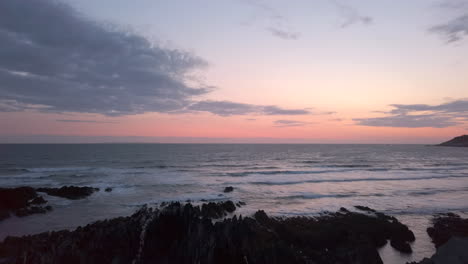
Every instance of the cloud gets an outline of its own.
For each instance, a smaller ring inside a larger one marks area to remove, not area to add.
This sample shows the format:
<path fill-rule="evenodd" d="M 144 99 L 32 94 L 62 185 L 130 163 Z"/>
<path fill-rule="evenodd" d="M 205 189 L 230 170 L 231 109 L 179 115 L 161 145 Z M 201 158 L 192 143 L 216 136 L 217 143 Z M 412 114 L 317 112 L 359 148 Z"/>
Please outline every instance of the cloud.
<path fill-rule="evenodd" d="M 394 115 L 396 116 L 381 117 L 375 118 L 353 119 L 359 125 L 365 126 L 384 127 L 400 127 L 413 128 L 428 127 L 441 128 L 453 126 L 457 125 L 458 123 L 447 119 L 442 117 L 438 117 L 433 115 Z"/>
<path fill-rule="evenodd" d="M 261 0 L 240 0 L 244 3 L 248 5 L 254 9 L 257 13 L 250 23 L 246 24 L 251 24 L 255 21 L 260 17 L 266 20 L 267 25 L 264 29 L 273 35 L 272 36 L 285 40 L 296 40 L 300 37 L 300 33 L 296 32 L 292 30 L 287 18 L 282 15 L 278 10 L 274 8 L 265 1 Z"/>
<path fill-rule="evenodd" d="M 458 9 L 468 8 L 468 1 L 464 0 L 444 0 L 436 4 L 436 6 L 442 8 L 460 10 Z"/>
<path fill-rule="evenodd" d="M 275 120 L 274 123 L 276 127 L 293 127 L 304 126 L 312 124 L 312 122 L 308 122 L 293 120 Z"/>
<path fill-rule="evenodd" d="M 369 16 L 363 15 L 355 8 L 351 6 L 347 5 L 336 0 L 332 0 L 331 2 L 335 7 L 338 11 L 343 20 L 340 27 L 344 28 L 350 26 L 354 24 L 358 24 L 369 25 L 373 23 L 373 18 Z"/>
<path fill-rule="evenodd" d="M 270 27 L 266 29 L 276 37 L 281 38 L 287 40 L 295 40 L 299 38 L 299 33 L 294 32 L 272 27 Z"/>
<path fill-rule="evenodd" d="M 451 43 L 459 41 L 468 36 L 468 1 L 464 0 L 446 0 L 438 3 L 437 7 L 444 9 L 448 9 L 457 12 L 458 14 L 457 16 L 443 23 L 433 26 L 429 28 L 429 32 L 441 35 L 449 43 Z"/>
<path fill-rule="evenodd" d="M 361 118 L 353 119 L 358 125 L 384 127 L 406 127 L 410 128 L 421 127 L 429 127 L 440 128 L 461 125 L 468 122 L 468 100 L 462 99 L 437 105 L 417 104 L 392 104 L 393 110 L 382 113 L 389 115 L 384 117 L 368 118 Z"/>
<path fill-rule="evenodd" d="M 459 41 L 468 36 L 468 13 L 457 17 L 442 24 L 434 26 L 429 29 L 430 32 L 439 34 L 443 36 L 449 43 Z"/>
<path fill-rule="evenodd" d="M 229 101 L 220 101 L 206 100 L 204 101 L 197 102 L 187 107 L 185 111 L 195 112 L 199 111 L 206 112 L 221 116 L 246 115 L 256 114 L 259 115 L 301 115 L 312 114 L 308 109 L 287 109 L 272 105 L 265 105 L 267 106 L 233 102 Z"/>
<path fill-rule="evenodd" d="M 74 123 L 97 123 L 110 124 L 114 124 L 118 122 L 106 121 L 88 120 L 83 120 L 65 119 L 58 119 L 57 122 Z"/>
<path fill-rule="evenodd" d="M 69 6 L 54 0 L 20 1 L 14 0 L 1 0 L 0 5 L 0 73 L 0 111 L 19 111 L 33 109 L 45 112 L 83 112 L 115 116 L 137 114 L 148 112 L 169 112 L 178 110 L 190 104 L 193 97 L 208 93 L 211 88 L 200 84 L 189 85 L 189 79 L 195 71 L 208 65 L 204 60 L 188 52 L 160 47 L 138 34 L 92 21 L 84 17 Z"/>

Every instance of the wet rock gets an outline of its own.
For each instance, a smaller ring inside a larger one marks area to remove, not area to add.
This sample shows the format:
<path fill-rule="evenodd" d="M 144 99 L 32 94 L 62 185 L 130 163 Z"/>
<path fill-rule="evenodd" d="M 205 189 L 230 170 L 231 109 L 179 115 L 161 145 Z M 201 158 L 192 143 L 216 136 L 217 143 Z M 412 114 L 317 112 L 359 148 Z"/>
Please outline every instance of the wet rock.
<path fill-rule="evenodd" d="M 90 195 L 96 191 L 100 191 L 99 190 L 98 188 L 88 187 L 66 186 L 64 186 L 60 188 L 37 188 L 36 190 L 39 192 L 43 192 L 48 194 L 48 195 L 61 197 L 74 200 L 79 199 L 85 198 Z"/>
<path fill-rule="evenodd" d="M 236 207 L 240 207 L 239 208 L 243 206 L 244 205 L 246 205 L 246 203 L 241 201 L 239 201 L 236 203 Z"/>
<path fill-rule="evenodd" d="M 458 215 L 451 213 L 441 214 L 434 217 L 432 221 L 434 227 L 430 227 L 426 230 L 428 234 L 437 248 L 447 242 L 450 238 L 454 236 L 463 237 L 468 237 L 468 219 L 463 219 Z"/>
<path fill-rule="evenodd" d="M 107 187 L 106 189 L 105 187 L 105 192 L 112 192 L 113 189 L 111 187 Z"/>
<path fill-rule="evenodd" d="M 232 201 L 226 201 L 224 202 L 216 203 L 212 202 L 206 203 L 202 205 L 201 209 L 201 213 L 203 217 L 208 218 L 219 218 L 223 217 L 227 215 L 227 213 L 231 213 L 235 211 L 236 207 Z"/>
<path fill-rule="evenodd" d="M 468 263 L 468 238 L 452 237 L 444 244 L 439 247 L 434 255 L 430 258 L 426 258 L 419 262 L 412 262 L 407 264 L 464 264 Z"/>
<path fill-rule="evenodd" d="M 224 193 L 232 192 L 234 189 L 232 186 L 229 186 L 224 188 Z"/>
<path fill-rule="evenodd" d="M 408 242 L 409 241 L 399 240 L 391 240 L 391 246 L 399 251 L 403 253 L 412 253 L 412 249 Z"/>
<path fill-rule="evenodd" d="M 10 215 L 12 213 L 18 216 L 24 216 L 36 213 L 44 213 L 48 210 L 43 207 L 31 205 L 43 204 L 47 202 L 43 197 L 39 196 L 33 188 L 29 187 L 18 187 L 16 188 L 0 188 L 0 220 L 7 219 Z"/>
<path fill-rule="evenodd" d="M 366 206 L 356 205 L 358 206 L 354 206 L 355 208 L 362 211 L 371 212 L 376 212 L 375 210 L 370 208 Z"/>
<path fill-rule="evenodd" d="M 96 222 L 85 227 L 80 227 L 73 231 L 48 232 L 32 236 L 16 237 L 8 237 L 0 246 L 0 258 L 5 263 L 188 263 L 251 263 L 326 263 L 371 263 L 383 263 L 376 249 L 383 240 L 392 239 L 394 233 L 400 233 L 399 238 L 412 237 L 406 233 L 404 226 L 395 219 L 385 215 L 373 215 L 348 212 L 329 213 L 315 218 L 307 217 L 276 218 L 270 217 L 263 211 L 258 211 L 253 217 L 235 217 L 214 221 L 207 214 L 212 214 L 216 217 L 227 214 L 218 212 L 236 207 L 230 201 L 195 206 L 191 204 L 171 203 L 159 209 L 143 208 L 131 216 Z"/>
<path fill-rule="evenodd" d="M 33 199 L 30 203 L 33 204 L 43 204 L 47 202 L 42 196 L 37 196 L 37 197 Z"/>

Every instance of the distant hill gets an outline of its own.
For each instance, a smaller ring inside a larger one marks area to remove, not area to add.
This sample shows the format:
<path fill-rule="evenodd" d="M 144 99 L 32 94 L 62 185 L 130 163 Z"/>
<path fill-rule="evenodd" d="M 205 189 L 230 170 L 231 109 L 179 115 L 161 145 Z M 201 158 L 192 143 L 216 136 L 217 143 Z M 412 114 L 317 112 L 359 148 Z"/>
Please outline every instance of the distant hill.
<path fill-rule="evenodd" d="M 451 140 L 448 141 L 440 144 L 437 146 L 443 146 L 460 147 L 468 147 L 468 135 L 461 135 L 463 136 L 456 137 Z"/>

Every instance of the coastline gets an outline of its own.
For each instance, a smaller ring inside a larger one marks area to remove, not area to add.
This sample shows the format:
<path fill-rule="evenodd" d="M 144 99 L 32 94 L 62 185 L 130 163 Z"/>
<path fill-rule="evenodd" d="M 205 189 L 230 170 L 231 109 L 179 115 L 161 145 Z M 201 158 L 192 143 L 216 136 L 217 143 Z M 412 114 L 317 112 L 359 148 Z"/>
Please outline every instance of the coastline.
<path fill-rule="evenodd" d="M 237 212 L 246 204 L 239 201 L 235 202 L 229 201 L 198 203 L 184 202 L 163 203 L 153 207 L 144 206 L 130 216 L 111 218 L 86 224 L 71 230 L 48 231 L 43 233 L 26 235 L 21 237 L 9 236 L 0 242 L 0 263 L 48 263 L 53 262 L 94 263 L 151 263 L 166 260 L 170 263 L 218 263 L 227 259 L 236 259 L 232 263 L 283 263 L 287 259 L 292 263 L 308 263 L 307 259 L 323 263 L 350 263 L 357 259 L 359 263 L 399 263 L 395 257 L 387 254 L 397 254 L 411 256 L 415 244 L 421 234 L 403 224 L 396 218 L 364 206 L 356 206 L 352 208 L 341 208 L 336 212 L 324 212 L 315 216 L 296 216 L 282 217 L 268 216 L 262 209 L 251 215 L 243 216 Z M 148 253 L 154 250 L 154 241 L 161 240 L 176 243 L 177 253 L 163 249 L 157 257 Z M 77 198 L 69 194 L 91 193 L 87 187 L 78 188 L 70 186 L 47 191 L 57 194 L 58 190 L 68 190 L 59 194 L 68 199 Z M 167 217 L 172 220 L 155 229 L 167 231 L 160 233 L 151 230 Z M 250 245 L 247 251 L 237 251 L 246 243 Z M 97 252 L 104 256 L 112 256 L 112 259 L 96 257 Z M 153 246 L 145 249 L 141 246 L 147 243 Z M 178 259 L 178 255 L 188 255 L 186 259 Z M 444 219 L 444 214 L 435 219 Z M 99 240 L 99 245 L 90 241 Z M 294 250 L 284 245 L 293 245 Z M 445 215 L 449 217 L 454 217 L 453 213 Z M 122 233 L 126 233 L 128 237 L 122 237 Z M 31 217 L 24 215 L 17 215 L 21 217 Z M 267 259 L 259 258 L 267 255 Z M 438 242 L 437 247 L 444 243 Z M 429 258 L 432 253 L 425 256 Z M 141 242 L 148 240 L 153 242 Z M 45 212 L 34 212 L 41 214 Z"/>
<path fill-rule="evenodd" d="M 194 206 L 190 203 L 182 204 L 177 202 L 163 205 L 158 208 L 143 207 L 130 217 L 122 217 L 100 221 L 69 231 L 50 232 L 19 238 L 7 237 L 0 246 L 0 257 L 7 263 L 31 261 L 27 263 L 40 263 L 82 261 L 78 263 L 151 263 L 155 262 L 184 263 L 257 263 L 307 263 L 313 260 L 319 263 L 348 263 L 353 260 L 359 260 L 359 263 L 382 263 L 377 250 L 389 241 L 391 246 L 402 252 L 411 253 L 410 241 L 414 241 L 414 234 L 404 225 L 399 223 L 397 219 L 363 206 L 357 206 L 354 211 L 343 208 L 334 213 L 329 212 L 317 217 L 295 217 L 283 218 L 269 217 L 262 209 L 249 217 L 232 214 L 241 204 L 227 201 L 216 203 L 205 203 L 200 206 Z"/>

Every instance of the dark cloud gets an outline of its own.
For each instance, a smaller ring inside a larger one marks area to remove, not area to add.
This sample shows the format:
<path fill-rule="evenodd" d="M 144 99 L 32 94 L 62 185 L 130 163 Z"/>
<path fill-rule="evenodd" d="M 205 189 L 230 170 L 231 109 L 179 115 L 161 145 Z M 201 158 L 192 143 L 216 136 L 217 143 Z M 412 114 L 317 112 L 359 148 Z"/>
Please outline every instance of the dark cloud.
<path fill-rule="evenodd" d="M 435 115 L 397 115 L 393 116 L 381 117 L 374 118 L 354 119 L 358 125 L 366 126 L 385 127 L 404 127 L 409 128 L 428 127 L 441 128 L 453 126 L 457 125 L 459 123 L 446 119 L 448 118 L 433 116 Z"/>
<path fill-rule="evenodd" d="M 331 3 L 335 6 L 343 20 L 340 27 L 344 28 L 350 26 L 354 24 L 359 24 L 368 25 L 373 23 L 373 18 L 369 16 L 363 15 L 355 8 L 349 5 L 347 5 L 339 1 L 335 0 L 331 1 Z"/>
<path fill-rule="evenodd" d="M 264 106 L 260 105 L 248 104 L 234 102 L 228 101 L 217 101 L 207 100 L 194 103 L 186 108 L 187 111 L 198 111 L 209 112 L 213 114 L 222 116 L 243 115 L 257 114 L 260 115 L 302 115 L 311 114 L 310 110 L 304 109 L 285 109 L 277 106 L 271 105 Z"/>
<path fill-rule="evenodd" d="M 431 127 L 440 128 L 460 125 L 468 121 L 468 100 L 458 100 L 438 105 L 416 104 L 411 104 L 407 105 L 403 104 L 395 104 L 391 105 L 394 109 L 383 113 L 387 114 L 389 116 L 372 118 L 359 118 L 354 120 L 358 125 L 388 127 L 407 127 L 411 128 L 418 127 Z"/>
<path fill-rule="evenodd" d="M 298 33 L 281 29 L 279 28 L 270 27 L 266 29 L 275 36 L 286 40 L 294 40 L 298 39 L 300 35 Z"/>
<path fill-rule="evenodd" d="M 311 122 L 307 122 L 294 120 L 275 120 L 274 123 L 276 127 L 293 127 L 304 126 L 312 124 Z"/>
<path fill-rule="evenodd" d="M 439 8 L 448 9 L 458 14 L 451 19 L 447 21 L 431 27 L 429 28 L 429 32 L 441 35 L 445 39 L 450 43 L 459 41 L 468 36 L 468 1 L 464 0 L 446 0 L 439 3 L 438 6 Z"/>
<path fill-rule="evenodd" d="M 468 114 L 468 99 L 464 99 L 460 100 L 457 100 L 438 105 L 416 104 L 405 105 L 403 104 L 392 104 L 391 106 L 395 108 L 388 113 L 394 114 L 403 113 L 407 113 L 417 111 L 434 111 L 440 113 L 460 115 L 464 114 Z"/>
<path fill-rule="evenodd" d="M 468 36 L 468 12 L 465 14 L 460 16 L 441 24 L 434 26 L 429 29 L 430 32 L 440 34 L 449 42 L 455 42 L 463 39 Z"/>
<path fill-rule="evenodd" d="M 97 123 L 110 124 L 114 124 L 118 122 L 106 121 L 88 120 L 84 120 L 66 119 L 58 119 L 57 122 L 74 123 Z"/>
<path fill-rule="evenodd" d="M 188 85 L 188 79 L 193 71 L 205 66 L 205 61 L 187 52 L 159 47 L 140 35 L 117 28 L 103 25 L 85 18 L 70 7 L 57 1 L 49 0 L 20 1 L 15 0 L 1 0 L 0 5 L 0 94 L 0 111 L 19 111 L 29 109 L 52 112 L 82 112 L 95 113 L 112 116 L 136 114 L 147 112 L 169 112 L 180 109 L 188 105 L 194 96 L 206 94 L 211 88 L 200 85 Z"/>
<path fill-rule="evenodd" d="M 435 5 L 442 8 L 459 10 L 464 8 L 468 8 L 468 1 L 466 0 L 443 0 Z"/>
<path fill-rule="evenodd" d="M 263 18 L 266 22 L 267 26 L 264 28 L 275 37 L 286 40 L 295 40 L 299 38 L 300 34 L 291 29 L 291 27 L 286 17 L 285 17 L 276 9 L 267 3 L 267 1 L 259 0 L 240 0 L 250 6 L 255 10 L 256 14 L 250 23 L 246 24 L 251 24 L 259 18 Z"/>

